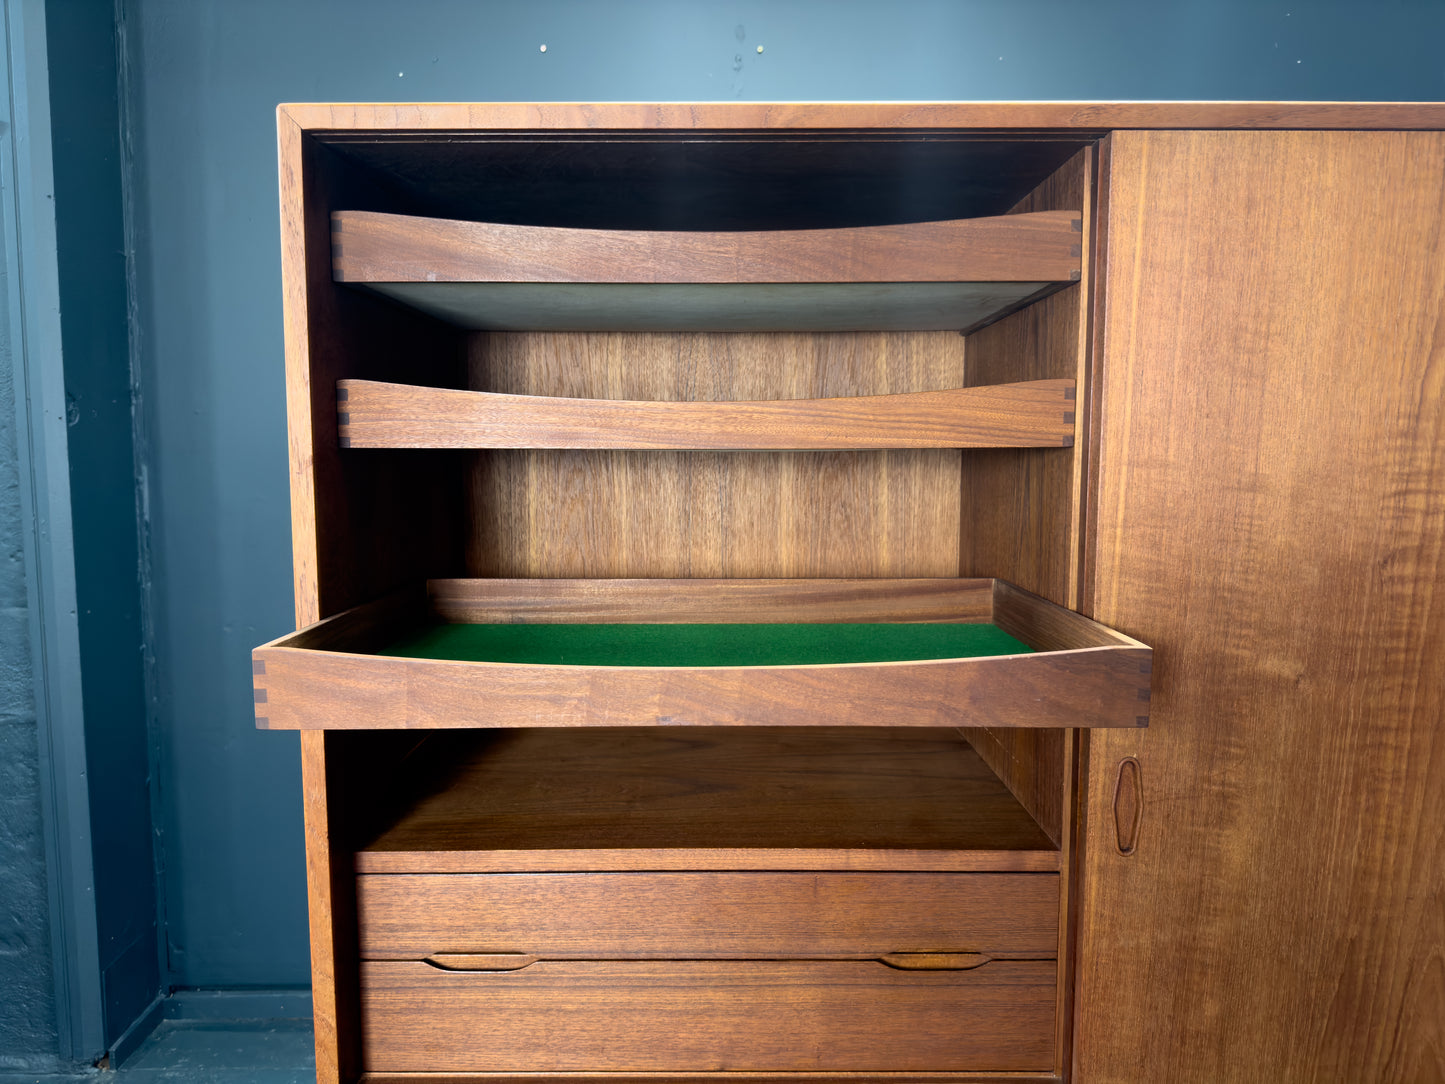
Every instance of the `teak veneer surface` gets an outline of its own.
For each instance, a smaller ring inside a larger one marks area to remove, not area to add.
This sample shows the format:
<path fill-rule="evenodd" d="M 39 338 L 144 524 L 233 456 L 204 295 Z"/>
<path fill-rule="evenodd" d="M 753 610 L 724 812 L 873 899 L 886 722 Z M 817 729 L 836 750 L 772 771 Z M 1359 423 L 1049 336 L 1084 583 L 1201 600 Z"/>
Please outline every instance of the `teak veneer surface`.
<path fill-rule="evenodd" d="M 498 869 L 777 868 L 791 856 L 795 868 L 896 868 L 1057 869 L 1055 847 L 965 742 L 951 731 L 865 728 L 719 730 L 689 729 L 531 730 L 458 737 L 449 758 L 456 766 L 430 782 L 402 816 L 356 855 L 359 872 L 481 872 Z"/>
<path fill-rule="evenodd" d="M 524 282 L 569 283 L 784 283 L 1066 282 L 1079 277 L 1081 253 L 1079 215 L 1068 211 L 840 229 L 739 231 L 735 232 L 578 229 L 439 219 L 343 210 L 332 214 L 333 269 L 336 281 L 369 283 Z"/>
<path fill-rule="evenodd" d="M 462 622 L 525 622 L 532 623 L 597 621 L 674 622 L 888 622 L 987 622 L 994 613 L 996 584 L 987 578 L 947 578 L 745 579 L 444 579 L 427 581 L 429 605 L 442 620 Z"/>
<path fill-rule="evenodd" d="M 1067 379 L 1076 383 L 1078 434 L 1074 450 L 1047 455 L 1009 450 L 970 454 L 962 459 L 963 510 L 960 573 L 968 577 L 986 570 L 1062 606 L 1078 608 L 1078 570 L 1082 547 L 1081 508 L 1082 457 L 1088 443 L 1084 410 L 1087 387 L 1086 315 L 1094 287 L 1091 260 L 1085 258 L 1080 284 L 1041 300 L 968 337 L 968 383 L 978 386 L 1016 380 Z M 1064 833 L 1066 737 L 1062 730 L 968 728 L 966 736 L 1057 841 Z M 1082 208 L 1086 257 L 1093 255 L 1094 148 L 1079 153 L 1015 208 L 1020 213 L 1059 208 Z"/>
<path fill-rule="evenodd" d="M 1428 589 L 1438 558 L 1437 380 L 1438 251 L 1439 137 L 1296 133 L 1130 136 L 1104 139 L 1100 235 L 1114 238 L 1090 289 L 1109 298 L 1093 328 L 1108 392 L 1082 407 L 1097 425 L 1084 492 L 1083 601 L 1092 613 L 1162 644 L 1161 727 L 1152 737 L 1094 735 L 1083 800 L 1087 816 L 1081 1035 L 1074 1079 L 1428 1079 L 1441 1075 L 1439 936 L 1430 930 L 1443 859 L 1429 825 L 1445 821 L 1430 706 L 1445 699 L 1422 660 L 1440 657 L 1440 626 Z M 562 139 L 565 161 L 585 164 L 587 141 L 637 140 L 618 169 L 679 134 L 738 145 L 734 160 L 780 135 L 807 136 L 765 169 L 847 161 L 839 147 L 885 129 L 894 165 L 936 138 L 1006 158 L 978 213 L 997 214 L 1085 142 L 1124 128 L 1445 128 L 1445 106 L 1319 103 L 949 103 L 503 105 L 281 106 L 284 275 L 298 624 L 306 624 L 424 574 L 523 575 L 956 575 L 970 533 L 957 452 L 800 453 L 492 452 L 432 460 L 433 483 L 388 451 L 369 464 L 341 459 L 330 422 L 337 378 L 449 382 L 396 369 L 396 343 L 432 338 L 413 358 L 447 360 L 451 333 L 330 281 L 329 211 L 345 206 L 390 210 L 429 187 L 474 199 L 475 179 L 426 138 L 475 146 L 456 161 L 480 162 L 506 144 L 532 163 Z M 637 398 L 797 398 L 931 390 L 966 384 L 958 335 L 602 336 L 470 335 L 474 388 L 528 394 Z M 302 734 L 319 1079 L 354 1081 L 360 1066 L 347 830 L 365 795 L 342 793 L 386 757 L 354 755 L 367 734 Z M 893 166 L 871 178 L 834 168 L 822 188 L 723 180 L 731 229 L 761 222 L 739 190 L 789 197 L 768 210 L 777 225 L 819 206 L 818 226 L 869 221 L 902 176 Z M 1058 552 L 1000 520 L 993 552 L 1019 544 L 1017 581 L 1061 602 L 1028 568 L 1049 571 Z M 1133 854 L 1120 857 L 1113 814 L 1119 760 L 1137 754 L 1139 788 Z M 1044 783 L 1026 765 L 1037 745 L 996 729 L 990 755 L 1025 797 Z M 616 227 L 721 222 L 706 198 Z M 515 221 L 557 202 L 523 176 Z M 436 160 L 404 185 L 391 171 L 411 148 Z M 619 204 L 601 188 L 574 226 L 617 215 Z M 460 526 L 446 494 L 459 467 L 471 476 Z M 1330 794 L 1331 816 L 1298 815 L 1299 794 Z M 921 201 L 950 204 L 947 169 L 936 169 Z M 354 198 L 370 171 L 390 192 Z M 1228 611 L 1236 624 L 1217 630 L 1195 617 Z M 1262 630 L 1238 642 L 1241 611 Z M 1116 173 L 1107 147 L 1118 138 L 1125 161 Z M 1124 208 L 1111 225 L 1111 178 Z M 1308 617 L 1276 628 L 1304 600 Z"/>
<path fill-rule="evenodd" d="M 346 448 L 767 449 L 841 449 L 1059 447 L 1073 444 L 1075 425 L 1074 385 L 1070 379 L 887 395 L 742 402 L 647 401 L 526 396 L 344 379 L 338 383 L 338 437 Z"/>
<path fill-rule="evenodd" d="M 363 1050 L 366 1067 L 381 1071 L 549 1070 L 828 1069 L 1040 1069 L 1052 1056 L 1056 965 L 1051 961 L 997 961 L 970 971 L 906 972 L 874 962 L 673 961 L 658 962 L 545 962 L 502 975 L 446 972 L 416 961 L 366 961 L 362 963 Z"/>
<path fill-rule="evenodd" d="M 580 229 L 353 212 L 333 214 L 334 267 L 337 281 L 363 284 L 402 303 L 464 328 L 513 330 L 734 331 L 942 330 L 977 326 L 1080 276 L 1079 218 L 1064 211 L 949 221 L 798 230 L 690 231 Z"/>
<path fill-rule="evenodd" d="M 1056 873 L 824 872 L 722 872 L 644 872 L 363 875 L 357 881 L 361 953 L 367 959 L 447 960 L 451 966 L 469 966 L 473 955 L 485 966 L 527 966 L 540 959 L 874 959 L 902 969 L 941 963 L 929 954 L 967 954 L 963 968 L 1001 958 L 1052 959 L 1057 942 L 1059 899 Z M 959 962 L 949 958 L 941 961 L 946 970 Z M 516 953 L 516 960 L 488 954 Z"/>
<path fill-rule="evenodd" d="M 731 1081 L 749 1084 L 862 1084 L 868 1082 L 907 1084 L 1059 1084 L 1062 1078 L 1053 1073 L 917 1072 L 806 1072 L 768 1073 L 698 1072 L 694 1071 L 597 1073 L 585 1072 L 548 1072 L 549 1078 L 574 1084 L 660 1084 L 664 1081 L 703 1084 L 726 1084 Z M 362 1073 L 358 1084 L 535 1084 L 539 1076 L 531 1073 Z"/>
<path fill-rule="evenodd" d="M 387 655 L 385 630 L 392 621 L 393 641 L 414 631 L 407 596 L 392 596 L 264 645 L 252 652 L 257 725 L 275 729 L 395 729 L 495 727 L 636 726 L 825 726 L 888 719 L 893 726 L 1147 726 L 1151 662 L 1148 646 L 1001 582 L 992 580 L 992 622 L 1034 650 L 1029 653 L 863 662 L 709 666 L 574 665 L 566 662 L 486 662 Z M 580 592 L 592 606 L 612 595 L 624 621 L 637 622 L 637 609 L 626 600 L 630 581 L 615 581 L 609 592 L 584 584 Z M 689 581 L 684 598 L 726 596 L 733 582 Z M 872 582 L 873 604 L 888 602 L 888 581 Z M 957 590 L 951 581 L 940 581 L 936 590 L 946 598 Z M 804 599 L 820 586 L 805 580 L 796 593 Z M 827 608 L 834 585 L 824 582 L 819 593 Z M 775 618 L 764 607 L 752 620 Z M 908 597 L 900 604 L 906 613 L 915 603 Z"/>
<path fill-rule="evenodd" d="M 956 576 L 958 568 L 960 451 L 944 450 L 840 452 L 525 451 L 479 451 L 472 460 L 468 573 L 475 576 L 575 577 Z M 471 336 L 471 388 L 512 394 L 647 400 L 748 400 L 814 398 L 938 390 L 964 384 L 964 338 L 952 332 L 830 334 L 487 334 Z"/>
<path fill-rule="evenodd" d="M 1063 102 L 650 103 L 283 103 L 277 113 L 305 130 L 340 138 L 349 132 L 391 134 L 406 138 L 415 132 L 474 134 L 479 130 L 517 131 L 700 130 L 816 130 L 881 129 L 885 130 L 978 129 L 982 130 L 1081 129 L 1100 136 L 1113 129 L 1245 128 L 1276 129 L 1445 129 L 1445 104 L 1429 102 L 1381 103 L 1227 101 L 1223 102 L 1140 101 L 1136 102 L 1067 101 Z"/>
<path fill-rule="evenodd" d="M 1095 617 L 1144 637 L 1158 649 L 1153 724 L 1148 733 L 1090 735 L 1076 1057 L 1078 1081 L 1436 1081 L 1445 1079 L 1445 441 L 1445 138 L 1438 133 L 1175 133 L 1113 135 L 1096 565 L 1090 590 Z M 1140 797 L 1116 802 L 1116 785 L 1134 776 Z"/>
<path fill-rule="evenodd" d="M 547 1078 L 577 1084 L 655 1084 L 660 1081 L 695 1082 L 699 1084 L 724 1084 L 729 1081 L 757 1084 L 854 1084 L 896 1081 L 902 1084 L 1057 1084 L 1063 1079 L 1054 1073 L 930 1072 L 848 1072 L 828 1071 L 775 1073 L 761 1072 L 622 1072 L 600 1073 L 584 1072 L 548 1072 Z M 537 1081 L 538 1073 L 477 1072 L 473 1073 L 363 1073 L 358 1079 L 360 1084 L 518 1084 Z"/>

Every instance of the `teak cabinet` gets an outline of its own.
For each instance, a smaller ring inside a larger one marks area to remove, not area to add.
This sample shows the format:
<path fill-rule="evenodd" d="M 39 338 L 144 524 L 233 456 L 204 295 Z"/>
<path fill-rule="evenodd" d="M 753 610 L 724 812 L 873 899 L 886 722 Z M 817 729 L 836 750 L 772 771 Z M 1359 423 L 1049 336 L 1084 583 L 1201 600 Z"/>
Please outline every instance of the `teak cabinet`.
<path fill-rule="evenodd" d="M 1445 106 L 1316 104 L 294 105 L 279 108 L 288 399 L 298 631 L 254 652 L 257 725 L 301 730 L 319 1078 L 326 1082 L 537 1078 L 1189 1081 L 1445 1080 L 1445 665 L 1445 121 Z"/>

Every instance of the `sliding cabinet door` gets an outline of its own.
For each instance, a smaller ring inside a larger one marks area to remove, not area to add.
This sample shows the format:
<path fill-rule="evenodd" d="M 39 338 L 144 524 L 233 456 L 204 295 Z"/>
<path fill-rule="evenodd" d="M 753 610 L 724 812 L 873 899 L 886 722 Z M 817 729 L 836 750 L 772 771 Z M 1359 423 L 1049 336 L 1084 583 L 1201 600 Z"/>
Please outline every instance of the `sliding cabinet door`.
<path fill-rule="evenodd" d="M 1086 606 L 1095 618 L 1152 644 L 1155 654 L 1150 728 L 1089 736 L 1074 1063 L 1083 1084 L 1113 1081 L 1417 1081 L 1445 1079 L 1445 339 L 1445 136 L 1432 133 L 1217 132 L 1116 133 L 1106 145 L 1105 298 L 1097 319 L 1096 446 L 1084 574 Z"/>

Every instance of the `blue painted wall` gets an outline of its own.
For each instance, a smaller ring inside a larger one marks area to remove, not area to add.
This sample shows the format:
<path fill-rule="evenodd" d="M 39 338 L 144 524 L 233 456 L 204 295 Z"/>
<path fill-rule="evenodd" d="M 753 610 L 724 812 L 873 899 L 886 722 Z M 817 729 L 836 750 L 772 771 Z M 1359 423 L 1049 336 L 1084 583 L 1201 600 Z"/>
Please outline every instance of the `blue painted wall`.
<path fill-rule="evenodd" d="M 55 1061 L 58 1041 L 52 984 L 45 860 L 38 773 L 38 750 L 31 664 L 27 587 L 22 532 L 20 475 L 14 422 L 16 361 L 10 354 L 9 278 L 13 272 L 7 261 L 0 265 L 0 1069 L 35 1070 Z M 0 251 L 7 251 L 1 231 Z M 0 215 L 0 231 L 8 226 Z"/>
<path fill-rule="evenodd" d="M 96 919 L 106 1044 L 112 1043 L 161 991 L 144 667 L 145 662 L 132 405 L 117 38 L 113 7 L 88 0 L 45 0 L 58 274 L 68 428 L 69 471 L 85 722 Z"/>
<path fill-rule="evenodd" d="M 252 730 L 249 648 L 292 627 L 273 107 L 284 100 L 407 100 L 1029 98 L 1445 98 L 1445 7 L 1438 3 L 1206 2 L 983 0 L 976 2 L 737 2 L 533 0 L 528 4 L 449 0 L 123 0 L 127 62 L 133 86 L 139 355 L 135 359 L 149 441 L 143 455 L 154 589 L 155 760 L 169 980 L 182 985 L 284 984 L 308 981 L 296 739 Z M 24 854 L 5 854 L 0 871 L 29 871 Z"/>

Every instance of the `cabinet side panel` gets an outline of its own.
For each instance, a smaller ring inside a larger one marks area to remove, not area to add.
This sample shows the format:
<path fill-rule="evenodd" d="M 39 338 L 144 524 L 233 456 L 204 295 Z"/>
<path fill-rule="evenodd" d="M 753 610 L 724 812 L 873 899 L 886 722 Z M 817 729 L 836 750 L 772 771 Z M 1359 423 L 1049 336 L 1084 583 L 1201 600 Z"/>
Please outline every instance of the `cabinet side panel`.
<path fill-rule="evenodd" d="M 1445 134 L 1165 132 L 1113 136 L 1093 616 L 1151 644 L 1156 652 L 1150 729 L 1090 739 L 1075 1057 L 1076 1081 L 1445 1080 L 1445 666 L 1445 229 Z M 1116 800 L 1119 779 L 1136 784 Z"/>
<path fill-rule="evenodd" d="M 284 110 L 278 113 L 283 296 L 295 603 L 298 627 L 315 622 L 321 615 L 317 583 L 318 551 L 310 385 L 306 205 L 310 169 L 304 134 Z M 327 795 L 326 733 L 301 735 L 303 802 L 317 1084 L 342 1084 L 354 1079 L 359 1069 L 359 1024 L 356 977 L 337 976 L 339 954 L 332 914 L 333 891 L 344 870 L 333 868 Z"/>
<path fill-rule="evenodd" d="M 441 325 L 337 286 L 332 280 L 329 217 L 332 205 L 370 206 L 392 198 L 361 173 L 343 168 L 332 151 L 307 137 L 283 110 L 278 117 L 284 308 L 295 601 L 298 628 L 384 594 L 404 583 L 457 570 L 462 560 L 457 525 L 463 505 L 462 458 L 437 454 L 350 454 L 337 445 L 336 379 L 405 372 L 413 380 L 457 384 L 463 371 L 460 337 Z M 349 840 L 354 816 L 339 799 L 336 764 L 350 738 L 318 734 L 302 738 L 302 767 L 318 1082 L 354 1081 L 360 1070 L 355 960 L 354 905 Z"/>
<path fill-rule="evenodd" d="M 1080 532 L 1080 468 L 1088 439 L 1079 439 L 1071 449 L 972 451 L 962 457 L 960 574 L 998 576 L 1065 606 L 1076 607 L 1077 566 Z M 1090 296 L 1089 261 L 1085 260 L 1082 281 L 967 337 L 967 385 L 975 386 L 1029 379 L 1068 378 L 1080 389 L 1076 415 L 1081 420 L 1087 373 L 1084 312 Z M 1063 837 L 1065 735 L 1063 731 L 966 728 L 963 733 L 1057 844 Z M 1092 229 L 1090 200 L 1093 149 L 1080 151 L 1012 211 L 1080 210 L 1080 243 L 1087 254 Z"/>
<path fill-rule="evenodd" d="M 471 576 L 566 577 L 705 577 L 956 576 L 960 452 L 944 450 L 876 452 L 481 452 L 473 460 L 468 568 Z M 963 339 L 954 333 L 757 334 L 481 333 L 471 339 L 470 386 L 477 390 L 572 397 L 718 401 L 882 394 L 959 387 L 963 380 Z"/>

